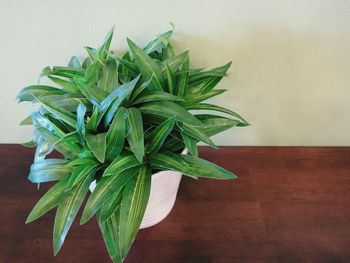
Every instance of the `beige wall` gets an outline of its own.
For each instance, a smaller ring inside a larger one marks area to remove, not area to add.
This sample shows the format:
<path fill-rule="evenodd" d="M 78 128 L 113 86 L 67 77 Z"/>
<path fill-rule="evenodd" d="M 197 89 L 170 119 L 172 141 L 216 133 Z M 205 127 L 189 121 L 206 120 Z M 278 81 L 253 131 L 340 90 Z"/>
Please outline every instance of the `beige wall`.
<path fill-rule="evenodd" d="M 177 48 L 191 49 L 192 65 L 212 67 L 233 60 L 230 76 L 220 85 L 230 91 L 214 101 L 235 110 L 248 119 L 253 125 L 247 128 L 231 130 L 216 137 L 218 145 L 350 145 L 350 1 L 333 0 L 259 1 L 210 0 L 206 1 L 175 0 L 121 1 L 94 1 L 36 0 L 26 1 L 14 0 L 10 1 L 0 0 L 0 72 L 1 86 L 0 109 L 0 142 L 23 142 L 31 137 L 31 129 L 17 126 L 18 122 L 25 117 L 30 108 L 28 104 L 17 105 L 14 99 L 19 90 L 24 86 L 35 83 L 41 68 L 47 65 L 64 64 L 71 55 L 82 55 L 84 45 L 97 46 L 112 25 L 116 26 L 117 32 L 112 47 L 116 49 L 126 48 L 125 37 L 129 36 L 141 45 L 145 43 L 158 33 L 168 29 L 168 21 L 176 23 L 175 40 Z"/>

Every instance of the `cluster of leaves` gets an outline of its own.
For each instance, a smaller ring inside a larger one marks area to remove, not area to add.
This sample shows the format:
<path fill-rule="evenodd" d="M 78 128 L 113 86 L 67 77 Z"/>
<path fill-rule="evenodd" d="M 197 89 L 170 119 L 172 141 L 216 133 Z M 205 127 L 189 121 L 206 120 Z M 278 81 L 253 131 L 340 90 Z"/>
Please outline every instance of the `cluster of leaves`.
<path fill-rule="evenodd" d="M 92 182 L 96 180 L 97 186 L 88 199 L 81 218 L 82 225 L 95 216 L 97 220 L 110 256 L 114 262 L 120 262 L 124 260 L 135 238 L 142 220 L 149 197 L 152 173 L 162 170 L 170 170 L 179 171 L 192 178 L 205 177 L 217 179 L 230 179 L 236 177 L 231 173 L 198 157 L 197 142 L 203 142 L 214 147 L 216 146 L 209 137 L 234 126 L 247 126 L 248 124 L 242 117 L 229 109 L 201 102 L 226 91 L 213 88 L 225 76 L 230 64 L 210 70 L 190 68 L 188 51 L 175 55 L 169 39 L 173 31 L 165 32 L 142 49 L 128 38 L 129 51 L 122 56 L 118 56 L 109 50 L 113 34 L 112 29 L 106 37 L 102 45 L 97 49 L 86 47 L 88 55 L 82 62 L 76 57 L 72 58 L 67 67 L 46 67 L 42 72 L 41 77 L 46 77 L 54 84 L 50 85 L 35 85 L 24 88 L 17 97 L 19 101 L 29 101 L 38 105 L 35 111 L 20 124 L 32 124 L 34 128 L 33 140 L 24 145 L 36 147 L 35 159 L 30 169 L 29 180 L 35 183 L 58 181 L 39 201 L 28 216 L 27 223 L 37 219 L 52 209 L 57 207 L 54 225 L 53 241 L 54 255 L 58 253 L 85 197 Z M 231 116 L 227 117 L 210 114 L 190 114 L 192 110 L 218 111 Z M 54 149 L 63 155 L 62 159 L 53 159 L 48 156 Z M 183 148 L 188 148 L 190 155 L 180 155 Z"/>

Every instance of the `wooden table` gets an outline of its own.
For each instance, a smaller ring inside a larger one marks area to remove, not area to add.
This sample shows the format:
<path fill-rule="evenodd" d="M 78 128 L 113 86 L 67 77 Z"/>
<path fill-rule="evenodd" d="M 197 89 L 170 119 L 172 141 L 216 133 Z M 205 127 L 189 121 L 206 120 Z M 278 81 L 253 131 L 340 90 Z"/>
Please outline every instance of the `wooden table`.
<path fill-rule="evenodd" d="M 126 262 L 217 262 L 341 262 L 350 262 L 350 148 L 233 147 L 222 147 L 219 151 L 203 147 L 199 150 L 201 156 L 210 160 L 237 174 L 240 178 L 232 181 L 194 180 L 184 177 L 181 183 L 177 201 L 171 214 L 161 223 L 153 227 L 140 231 Z M 29 225 L 24 224 L 26 217 L 33 206 L 47 188 L 43 187 L 39 191 L 27 179 L 28 170 L 33 158 L 33 151 L 17 145 L 0 145 L 0 263 L 29 262 L 63 262 L 67 263 L 110 262 L 95 219 L 82 226 L 75 222 L 59 255 L 54 258 L 52 252 L 52 231 L 54 216 L 54 211 Z"/>

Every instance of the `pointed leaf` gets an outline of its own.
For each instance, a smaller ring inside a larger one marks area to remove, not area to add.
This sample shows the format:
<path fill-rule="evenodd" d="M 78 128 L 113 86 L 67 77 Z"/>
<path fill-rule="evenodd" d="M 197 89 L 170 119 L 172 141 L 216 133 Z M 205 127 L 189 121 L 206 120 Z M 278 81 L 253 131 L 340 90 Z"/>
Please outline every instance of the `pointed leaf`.
<path fill-rule="evenodd" d="M 243 122 L 247 124 L 248 126 L 248 122 L 241 117 L 240 115 L 226 108 L 215 105 L 204 103 L 200 103 L 196 104 L 192 104 L 185 108 L 187 109 L 194 110 L 212 110 L 221 112 L 226 113 L 241 120 Z"/>
<path fill-rule="evenodd" d="M 181 97 L 185 96 L 187 94 L 187 90 L 189 77 L 189 56 L 187 56 L 182 67 L 182 71 L 179 77 L 179 82 L 177 90 L 177 95 Z"/>
<path fill-rule="evenodd" d="M 157 90 L 162 91 L 163 89 L 163 82 L 164 82 L 159 65 L 158 66 L 152 58 L 151 58 L 140 48 L 133 42 L 129 39 L 128 40 L 128 44 L 131 51 L 135 58 L 135 61 L 143 77 L 147 79 L 152 79 L 150 86 L 153 90 Z M 153 79 L 152 75 L 154 75 Z"/>
<path fill-rule="evenodd" d="M 142 166 L 137 176 L 127 183 L 123 192 L 123 197 L 120 210 L 119 242 L 120 246 L 122 259 L 125 258 L 135 238 L 138 231 L 145 212 L 149 197 L 150 190 L 151 186 L 151 169 L 146 166 Z"/>
<path fill-rule="evenodd" d="M 130 128 L 130 132 L 127 136 L 127 139 L 130 145 L 131 150 L 139 161 L 140 163 L 143 161 L 144 153 L 144 140 L 143 125 L 141 113 L 139 109 L 135 108 L 129 108 L 127 111 L 128 115 L 127 119 L 128 127 Z"/>
<path fill-rule="evenodd" d="M 91 159 L 90 158 L 90 162 L 76 167 L 70 176 L 69 180 L 66 186 L 66 191 L 68 191 L 70 190 L 82 180 L 87 177 L 92 176 L 94 175 L 99 165 L 97 162 Z"/>
<path fill-rule="evenodd" d="M 64 199 L 60 202 L 57 210 L 54 224 L 53 241 L 53 248 L 55 256 L 58 253 L 62 246 L 66 236 L 73 222 L 84 199 L 90 185 L 93 180 L 93 176 L 91 175 L 83 179 L 76 187 L 71 190 L 68 194 L 66 192 Z"/>
<path fill-rule="evenodd" d="M 114 174 L 113 176 L 103 177 L 100 180 L 97 184 L 95 189 L 90 196 L 85 206 L 81 219 L 80 223 L 83 224 L 87 222 L 104 204 L 108 200 L 120 192 L 128 181 L 135 177 L 139 170 L 137 166 L 136 168 L 132 168 L 119 173 Z"/>
<path fill-rule="evenodd" d="M 28 216 L 27 221 L 26 219 L 26 224 L 31 222 L 39 218 L 58 205 L 66 194 L 64 190 L 69 177 L 66 177 L 57 183 L 46 192 L 37 203 Z"/>
<path fill-rule="evenodd" d="M 103 67 L 101 78 L 99 83 L 99 87 L 109 93 L 118 87 L 118 67 L 115 59 L 109 58 L 106 62 L 104 68 Z"/>
<path fill-rule="evenodd" d="M 183 99 L 169 93 L 161 91 L 156 91 L 149 94 L 146 94 L 137 98 L 136 99 L 133 103 L 134 104 L 138 104 L 147 102 L 158 101 L 163 101 L 161 100 L 168 101 L 184 101 Z"/>
<path fill-rule="evenodd" d="M 121 152 L 123 148 L 124 144 L 125 136 L 126 125 L 125 124 L 125 109 L 123 108 L 119 108 L 108 130 L 107 137 L 106 136 L 107 147 L 106 154 L 106 158 L 114 158 L 118 156 Z"/>
<path fill-rule="evenodd" d="M 87 144 L 94 155 L 101 163 L 103 163 L 105 159 L 106 145 L 106 139 L 107 133 L 99 133 L 101 134 L 92 135 L 88 135 L 86 136 L 86 140 Z"/>
<path fill-rule="evenodd" d="M 120 155 L 115 159 L 112 162 L 105 170 L 103 174 L 103 176 L 114 175 L 114 174 L 122 172 L 133 167 L 139 166 L 140 164 L 138 160 L 136 159 L 135 155 L 129 154 L 131 155 Z"/>
<path fill-rule="evenodd" d="M 178 155 L 189 164 L 194 174 L 200 177 L 205 177 L 215 179 L 233 179 L 237 177 L 237 176 L 230 172 L 210 162 L 200 158 L 194 156 L 186 155 Z"/>
<path fill-rule="evenodd" d="M 69 167 L 64 166 L 64 164 L 68 162 L 67 161 L 62 159 L 46 159 L 41 161 L 33 163 L 31 166 L 30 171 L 28 178 L 31 182 L 35 183 L 39 183 L 53 181 L 60 180 L 69 175 L 70 175 L 73 169 Z"/>
<path fill-rule="evenodd" d="M 205 114 L 201 115 L 196 115 L 197 118 L 201 120 L 204 125 L 200 128 L 209 136 L 212 136 L 222 132 L 230 128 L 235 126 L 239 126 L 241 122 L 237 120 L 235 120 L 220 116 Z"/>
<path fill-rule="evenodd" d="M 188 123 L 193 125 L 200 126 L 202 125 L 202 123 L 182 107 L 175 103 L 168 101 L 158 101 L 156 102 L 151 102 L 143 104 L 140 108 L 141 112 L 146 113 L 144 114 L 159 116 L 167 118 L 176 117 L 177 121 Z"/>
<path fill-rule="evenodd" d="M 202 128 L 198 128 L 194 126 L 187 124 L 184 123 L 184 124 L 179 123 L 178 125 L 182 132 L 191 137 L 199 141 L 202 141 L 209 145 L 213 147 L 217 147 L 216 146 L 214 143 L 205 132 L 203 132 Z"/>
<path fill-rule="evenodd" d="M 51 76 L 48 76 L 49 79 L 56 84 L 60 86 L 66 91 L 72 93 L 80 93 L 80 91 L 76 84 L 73 82 L 67 81 L 60 78 L 55 77 Z"/>
<path fill-rule="evenodd" d="M 151 132 L 149 136 L 150 140 L 148 146 L 148 150 L 151 154 L 155 153 L 160 149 L 164 142 L 167 137 L 172 130 L 174 126 L 175 122 L 175 118 L 173 117 L 160 124 L 156 129 L 155 129 Z"/>

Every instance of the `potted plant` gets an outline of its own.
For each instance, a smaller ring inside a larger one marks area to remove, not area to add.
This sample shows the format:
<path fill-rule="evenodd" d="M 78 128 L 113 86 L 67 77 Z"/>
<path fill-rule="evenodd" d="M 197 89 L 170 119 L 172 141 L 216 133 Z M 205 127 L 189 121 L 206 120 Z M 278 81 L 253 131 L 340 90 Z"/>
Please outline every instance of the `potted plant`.
<path fill-rule="evenodd" d="M 22 121 L 22 125 L 33 125 L 34 131 L 33 140 L 23 145 L 36 148 L 34 163 L 30 166 L 29 181 L 37 184 L 58 180 L 41 198 L 28 216 L 26 223 L 34 221 L 50 210 L 56 208 L 53 237 L 53 248 L 55 256 L 61 248 L 70 227 L 91 187 L 93 191 L 89 196 L 80 221 L 82 225 L 95 216 L 97 220 L 109 254 L 113 262 L 122 262 L 127 255 L 143 220 L 147 205 L 152 206 L 148 201 L 150 196 L 156 200 L 161 197 L 157 193 L 168 194 L 167 207 L 158 216 L 142 226 L 148 226 L 158 222 L 169 212 L 175 199 L 178 185 L 182 174 L 196 179 L 203 177 L 218 179 L 233 179 L 235 175 L 226 170 L 198 157 L 197 144 L 202 142 L 216 148 L 210 137 L 235 125 L 241 127 L 249 125 L 240 115 L 228 109 L 202 102 L 224 92 L 224 89 L 213 89 L 225 75 L 231 63 L 209 70 L 190 67 L 188 50 L 176 55 L 169 40 L 172 30 L 162 34 L 142 49 L 128 38 L 128 45 L 130 50 L 119 56 L 109 50 L 113 34 L 113 28 L 98 49 L 86 47 L 88 55 L 82 62 L 76 57 L 71 58 L 67 67 L 54 66 L 44 68 L 40 76 L 48 79 L 53 84 L 47 85 L 34 85 L 24 88 L 18 95 L 19 102 L 29 101 L 36 105 L 31 115 Z M 49 154 L 54 150 L 62 154 L 62 158 L 50 158 Z M 231 117 L 199 112 L 204 110 L 224 113 Z M 188 149 L 188 154 L 182 154 L 184 149 Z M 153 213 L 158 208 L 153 205 Z M 189 112 L 196 110 L 196 114 Z"/>

